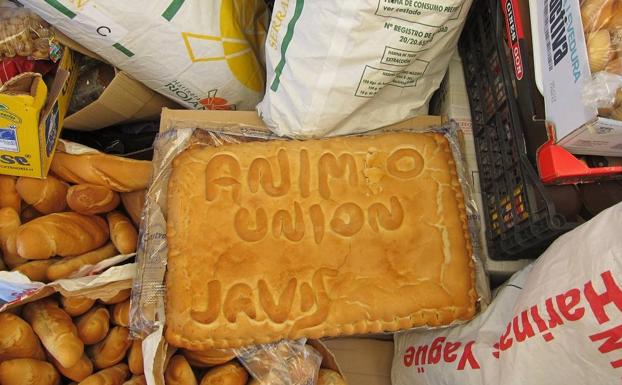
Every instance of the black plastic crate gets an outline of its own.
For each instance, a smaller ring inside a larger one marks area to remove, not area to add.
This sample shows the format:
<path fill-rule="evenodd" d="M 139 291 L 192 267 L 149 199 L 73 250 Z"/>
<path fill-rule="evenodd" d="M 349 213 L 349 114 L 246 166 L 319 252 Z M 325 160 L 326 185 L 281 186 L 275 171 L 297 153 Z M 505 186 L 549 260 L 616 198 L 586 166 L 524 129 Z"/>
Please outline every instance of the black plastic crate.
<path fill-rule="evenodd" d="M 470 104 L 483 204 L 483 213 L 487 226 L 486 232 L 489 255 L 492 259 L 505 260 L 535 258 L 559 235 L 579 225 L 576 218 L 562 215 L 551 195 L 555 187 L 545 187 L 540 181 L 535 166 L 535 149 L 547 138 L 544 122 L 535 118 L 539 108 L 531 66 L 531 52 L 527 52 L 524 40 L 520 44 L 524 67 L 522 78 L 517 80 L 511 55 L 506 42 L 506 26 L 501 7 L 507 2 L 498 0 L 476 0 L 473 4 L 460 41 L 459 48 L 462 59 Z M 555 194 L 555 199 L 564 198 L 563 194 Z"/>

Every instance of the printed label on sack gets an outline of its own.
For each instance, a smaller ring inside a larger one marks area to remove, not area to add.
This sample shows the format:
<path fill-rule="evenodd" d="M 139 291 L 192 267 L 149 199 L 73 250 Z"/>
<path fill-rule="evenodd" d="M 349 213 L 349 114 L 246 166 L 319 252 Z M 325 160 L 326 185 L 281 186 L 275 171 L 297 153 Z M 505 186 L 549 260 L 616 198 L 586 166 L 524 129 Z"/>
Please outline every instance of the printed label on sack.
<path fill-rule="evenodd" d="M 438 20 L 454 20 L 458 19 L 462 8 L 463 0 L 455 1 L 437 1 L 401 0 L 379 0 L 376 15 L 394 18 L 414 23 L 419 23 L 434 27 L 439 27 L 443 24 L 438 24 Z"/>
<path fill-rule="evenodd" d="M 622 316 L 622 290 L 610 269 L 602 273 L 598 279 L 587 281 L 584 285 L 561 292 L 547 298 L 543 302 L 522 310 L 512 317 L 494 345 L 486 349 L 494 359 L 499 360 L 507 352 L 534 338 L 540 338 L 547 343 L 555 343 L 555 329 L 559 328 L 572 327 L 572 323 L 581 321 L 585 317 L 591 317 L 600 327 L 581 337 L 581 343 L 590 346 L 594 353 L 605 356 L 611 367 L 615 369 L 622 369 Z M 474 340 L 464 341 L 451 341 L 440 335 L 430 343 L 409 346 L 403 351 L 401 359 L 403 367 L 415 369 L 417 373 L 424 373 L 427 366 L 438 365 L 460 371 L 465 370 L 478 370 L 482 368 L 482 362 L 486 362 L 488 358 L 475 355 L 474 345 L 483 343 Z"/>
<path fill-rule="evenodd" d="M 363 98 L 372 98 L 386 86 L 393 86 L 403 88 L 416 87 L 419 79 L 425 74 L 429 61 L 418 58 L 419 54 L 429 49 L 437 34 L 448 32 L 447 23 L 460 17 L 464 1 L 443 2 L 408 0 L 379 0 L 375 14 L 389 19 L 383 23 L 383 29 L 392 33 L 392 40 L 389 44 L 383 47 L 382 55 L 379 60 L 381 64 L 392 68 L 381 68 L 373 64 L 364 66 L 362 75 L 354 95 Z"/>
<path fill-rule="evenodd" d="M 121 40 L 127 35 L 128 31 L 113 19 L 98 9 L 94 3 L 86 3 L 80 11 L 78 12 L 73 20 L 72 26 L 76 28 L 83 28 L 90 35 L 107 41 L 111 44 L 115 44 Z"/>

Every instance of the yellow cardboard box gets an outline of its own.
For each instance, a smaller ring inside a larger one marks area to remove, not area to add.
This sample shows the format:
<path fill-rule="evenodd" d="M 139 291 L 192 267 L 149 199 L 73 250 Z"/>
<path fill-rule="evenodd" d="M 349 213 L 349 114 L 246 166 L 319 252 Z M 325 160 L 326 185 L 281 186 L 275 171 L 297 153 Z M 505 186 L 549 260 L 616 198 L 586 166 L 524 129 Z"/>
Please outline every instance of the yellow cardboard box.
<path fill-rule="evenodd" d="M 70 49 L 65 49 L 49 89 L 38 74 L 24 74 L 0 87 L 0 174 L 44 178 L 47 174 L 58 140 L 64 119 L 76 81 L 77 71 L 73 53 Z"/>

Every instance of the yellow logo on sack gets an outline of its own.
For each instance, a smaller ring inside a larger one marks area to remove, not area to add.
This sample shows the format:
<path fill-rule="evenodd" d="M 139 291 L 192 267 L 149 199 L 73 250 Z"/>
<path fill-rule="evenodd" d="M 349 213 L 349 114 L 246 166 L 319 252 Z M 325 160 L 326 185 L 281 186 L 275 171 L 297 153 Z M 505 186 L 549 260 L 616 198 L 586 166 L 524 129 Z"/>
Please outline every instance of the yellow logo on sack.
<path fill-rule="evenodd" d="M 191 62 L 205 62 L 225 60 L 236 79 L 250 89 L 256 92 L 262 92 L 264 85 L 264 66 L 258 59 L 266 37 L 266 31 L 267 9 L 263 0 L 223 0 L 221 4 L 220 21 L 221 36 L 215 36 L 182 31 L 182 36 Z M 206 49 L 212 44 L 222 44 L 223 56 L 214 56 L 208 52 L 213 50 Z M 204 53 L 200 51 L 209 51 Z"/>

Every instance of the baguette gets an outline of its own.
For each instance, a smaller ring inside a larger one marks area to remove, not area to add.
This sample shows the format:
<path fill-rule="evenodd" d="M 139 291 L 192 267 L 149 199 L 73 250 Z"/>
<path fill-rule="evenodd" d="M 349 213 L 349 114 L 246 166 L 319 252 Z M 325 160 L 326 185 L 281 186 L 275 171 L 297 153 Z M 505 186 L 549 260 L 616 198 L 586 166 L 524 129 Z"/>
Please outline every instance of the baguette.
<path fill-rule="evenodd" d="M 107 218 L 109 226 L 110 237 L 117 250 L 122 254 L 128 254 L 136 252 L 138 238 L 138 234 L 134 226 L 127 217 L 116 211 L 114 211 L 107 214 Z"/>
<path fill-rule="evenodd" d="M 40 179 L 21 177 L 17 180 L 16 189 L 20 196 L 25 202 L 33 207 L 40 213 L 47 214 L 64 211 L 67 205 L 65 197 L 69 186 L 58 178 L 50 175 L 45 179 Z"/>
<path fill-rule="evenodd" d="M 18 271 L 27 276 L 31 281 L 36 282 L 41 282 L 45 283 L 49 282 L 47 275 L 47 268 L 59 260 L 57 259 L 49 259 L 47 260 L 36 260 L 27 262 L 16 267 L 11 271 Z"/>
<path fill-rule="evenodd" d="M 108 305 L 116 304 L 124 301 L 128 300 L 131 294 L 131 290 L 130 288 L 119 291 L 117 294 L 110 298 L 105 300 L 104 299 L 100 299 L 101 302 Z"/>
<path fill-rule="evenodd" d="M 234 359 L 235 357 L 233 350 L 225 349 L 210 349 L 202 351 L 194 351 L 182 349 L 182 353 L 191 365 L 198 367 L 209 367 L 221 365 Z"/>
<path fill-rule="evenodd" d="M 45 360 L 45 354 L 38 338 L 28 323 L 16 315 L 4 312 L 6 313 L 0 313 L 0 361 L 18 358 L 31 358 L 41 360 Z"/>
<path fill-rule="evenodd" d="M 78 336 L 76 327 L 73 323 L 71 318 L 65 311 L 60 308 L 54 300 L 47 298 L 35 302 L 29 303 L 24 306 L 23 312 L 24 318 L 28 321 L 46 349 L 62 366 L 68 368 L 74 366 L 81 358 L 84 352 L 84 345 Z"/>
<path fill-rule="evenodd" d="M 116 304 L 112 308 L 112 321 L 115 325 L 119 326 L 128 327 L 129 325 L 129 321 L 130 299 Z"/>
<path fill-rule="evenodd" d="M 12 176 L 0 175 L 0 208 L 10 207 L 14 210 L 19 213 L 21 210 L 21 199 L 15 187 L 16 183 L 16 178 Z"/>
<path fill-rule="evenodd" d="M 97 214 L 109 212 L 117 207 L 121 201 L 118 193 L 106 187 L 89 184 L 79 184 L 70 187 L 66 195 L 66 199 L 67 203 L 72 210 L 82 214 Z"/>
<path fill-rule="evenodd" d="M 184 356 L 180 355 L 175 355 L 171 357 L 164 374 L 166 385 L 198 385 L 197 380 L 190 365 Z"/>
<path fill-rule="evenodd" d="M 130 339 L 129 330 L 128 328 L 116 326 L 117 327 L 112 328 L 106 338 L 98 343 L 88 348 L 88 352 L 96 368 L 101 369 L 107 368 L 115 365 L 122 361 L 133 342 Z"/>
<path fill-rule="evenodd" d="M 0 364 L 0 384 L 5 385 L 58 385 L 60 382 L 60 377 L 57 371 L 52 364 L 44 361 L 26 358 L 7 360 Z"/>
<path fill-rule="evenodd" d="M 128 355 L 128 365 L 130 370 L 132 374 L 136 375 L 140 375 L 144 373 L 143 359 L 142 350 L 142 340 L 137 339 L 133 340 Z"/>
<path fill-rule="evenodd" d="M 109 242 L 104 246 L 100 248 L 78 256 L 74 257 L 65 258 L 51 265 L 47 271 L 47 276 L 50 281 L 54 281 L 62 278 L 66 278 L 85 265 L 94 265 L 108 258 L 115 256 L 118 253 L 113 244 Z"/>
<path fill-rule="evenodd" d="M 89 216 L 71 212 L 51 214 L 35 219 L 19 227 L 17 231 L 16 247 L 20 257 L 28 259 L 47 259 L 55 255 L 64 257 L 80 255 L 102 246 L 108 238 L 109 234 L 108 227 L 103 219 L 96 216 Z"/>
<path fill-rule="evenodd" d="M 51 361 L 59 372 L 64 376 L 74 381 L 78 382 L 83 380 L 87 377 L 91 375 L 93 371 L 93 365 L 89 358 L 84 353 L 79 361 L 71 367 L 67 368 L 63 367 L 59 362 L 52 357 Z"/>
<path fill-rule="evenodd" d="M 126 211 L 132 220 L 132 221 L 137 227 L 140 226 L 141 215 L 143 208 L 145 204 L 146 194 L 146 190 L 137 190 L 137 191 L 126 193 L 121 193 L 121 199 L 124 207 Z"/>
<path fill-rule="evenodd" d="M 93 307 L 95 300 L 85 297 L 67 297 L 61 296 L 60 302 L 62 307 L 70 316 L 74 317 L 79 316 L 85 313 Z"/>
<path fill-rule="evenodd" d="M 110 327 L 109 322 L 110 318 L 108 310 L 104 307 L 99 306 L 93 308 L 77 319 L 76 324 L 78 335 L 83 342 L 87 345 L 95 344 L 105 339 L 108 334 L 109 328 Z"/>
<path fill-rule="evenodd" d="M 151 161 L 141 161 L 104 154 L 91 154 L 75 155 L 57 152 L 53 160 L 51 166 L 51 170 L 57 175 L 64 180 L 76 184 L 92 184 L 106 187 L 117 192 L 130 192 L 146 188 L 148 184 L 152 169 Z"/>
<path fill-rule="evenodd" d="M 129 373 L 128 366 L 125 364 L 118 364 L 108 368 L 95 373 L 83 380 L 77 385 L 122 385 L 128 377 Z"/>
<path fill-rule="evenodd" d="M 200 385 L 245 385 L 248 379 L 248 373 L 238 362 L 231 362 L 226 364 L 215 367 L 206 372 L 200 382 Z"/>
<path fill-rule="evenodd" d="M 21 223 L 19 215 L 13 208 L 6 207 L 4 208 L 0 208 L 0 249 L 2 252 L 4 261 L 8 266 L 10 268 L 14 268 L 29 261 L 18 256 L 17 254 L 16 247 L 16 233 Z"/>
<path fill-rule="evenodd" d="M 134 375 L 127 381 L 122 385 L 147 385 L 146 379 L 144 375 Z"/>

